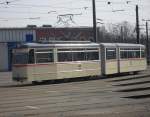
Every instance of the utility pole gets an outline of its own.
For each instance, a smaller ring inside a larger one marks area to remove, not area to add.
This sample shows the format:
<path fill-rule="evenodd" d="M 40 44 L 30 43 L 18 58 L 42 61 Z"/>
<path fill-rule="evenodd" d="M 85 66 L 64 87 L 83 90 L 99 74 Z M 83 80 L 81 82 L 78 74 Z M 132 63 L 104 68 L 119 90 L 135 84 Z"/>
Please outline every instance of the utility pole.
<path fill-rule="evenodd" d="M 94 37 L 93 35 L 94 39 L 94 42 L 97 42 L 97 30 L 96 17 L 96 11 L 95 0 L 92 0 L 93 12 L 93 31 Z"/>
<path fill-rule="evenodd" d="M 139 16 L 138 9 L 138 5 L 136 5 L 136 28 L 137 38 L 137 42 L 139 45 L 140 41 L 140 36 L 139 23 Z"/>
<path fill-rule="evenodd" d="M 149 45 L 149 36 L 148 32 L 149 34 L 148 29 L 149 31 L 148 26 L 148 21 L 150 21 L 150 20 L 147 20 L 143 19 L 141 20 L 146 22 L 146 49 L 147 57 L 147 61 L 148 65 L 150 61 L 149 62 L 150 57 L 149 59 L 150 55 L 149 54 L 149 48 L 150 50 Z"/>
<path fill-rule="evenodd" d="M 146 20 L 146 44 L 147 56 L 147 62 L 149 65 L 149 59 L 148 61 L 149 57 L 149 41 L 148 37 L 149 39 L 148 32 L 148 22 Z"/>

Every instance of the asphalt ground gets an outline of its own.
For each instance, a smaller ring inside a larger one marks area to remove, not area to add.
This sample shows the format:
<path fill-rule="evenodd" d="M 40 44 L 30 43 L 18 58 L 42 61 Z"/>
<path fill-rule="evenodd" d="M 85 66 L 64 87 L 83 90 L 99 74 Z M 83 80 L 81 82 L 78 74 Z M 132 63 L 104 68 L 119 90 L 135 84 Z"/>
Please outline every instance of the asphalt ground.
<path fill-rule="evenodd" d="M 41 83 L 37 85 L 33 85 L 30 83 L 21 84 L 12 82 L 11 77 L 11 72 L 1 72 L 0 75 L 0 117 L 150 117 L 150 69 L 147 70 L 136 75 L 131 74 L 127 75 L 115 76 L 100 77 L 94 78 L 85 78 L 65 80 L 65 81 L 60 80 Z"/>

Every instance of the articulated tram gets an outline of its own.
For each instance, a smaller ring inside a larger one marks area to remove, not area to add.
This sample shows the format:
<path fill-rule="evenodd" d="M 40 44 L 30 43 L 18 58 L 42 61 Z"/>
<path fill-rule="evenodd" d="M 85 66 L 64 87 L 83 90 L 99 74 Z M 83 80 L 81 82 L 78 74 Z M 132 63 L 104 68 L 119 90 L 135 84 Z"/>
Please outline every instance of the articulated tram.
<path fill-rule="evenodd" d="M 13 75 L 13 80 L 16 81 L 20 82 L 29 81 L 34 83 L 35 82 L 41 82 L 41 81 L 58 79 L 73 78 L 82 77 L 99 76 L 113 74 L 128 72 L 136 72 L 140 71 L 145 70 L 147 66 L 146 62 L 145 51 L 145 46 L 140 44 L 134 44 L 112 43 L 103 43 L 97 44 L 99 43 L 85 42 L 80 42 L 75 41 L 77 42 L 60 42 L 38 43 L 28 43 L 20 45 L 18 48 L 13 49 L 13 67 L 12 71 Z"/>

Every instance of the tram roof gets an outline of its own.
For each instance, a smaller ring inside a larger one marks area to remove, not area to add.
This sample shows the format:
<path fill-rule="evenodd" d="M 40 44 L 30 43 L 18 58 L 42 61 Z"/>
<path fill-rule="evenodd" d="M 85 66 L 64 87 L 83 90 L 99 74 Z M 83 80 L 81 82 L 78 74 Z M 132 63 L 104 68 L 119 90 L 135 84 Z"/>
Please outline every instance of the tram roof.
<path fill-rule="evenodd" d="M 116 47 L 116 44 L 114 43 L 101 43 L 99 44 L 107 47 Z"/>
<path fill-rule="evenodd" d="M 119 47 L 145 47 L 145 46 L 141 44 L 137 44 L 125 43 L 117 43 L 115 44 Z"/>
<path fill-rule="evenodd" d="M 91 43 L 59 43 L 53 44 L 55 43 L 47 44 L 43 43 L 45 44 L 42 43 L 28 43 L 22 44 L 21 43 L 20 48 L 45 48 L 52 47 L 50 48 L 64 47 L 99 47 L 99 44 L 90 42 Z"/>
<path fill-rule="evenodd" d="M 101 43 L 101 45 L 108 47 L 145 47 L 145 46 L 141 44 L 137 44 L 127 43 Z"/>

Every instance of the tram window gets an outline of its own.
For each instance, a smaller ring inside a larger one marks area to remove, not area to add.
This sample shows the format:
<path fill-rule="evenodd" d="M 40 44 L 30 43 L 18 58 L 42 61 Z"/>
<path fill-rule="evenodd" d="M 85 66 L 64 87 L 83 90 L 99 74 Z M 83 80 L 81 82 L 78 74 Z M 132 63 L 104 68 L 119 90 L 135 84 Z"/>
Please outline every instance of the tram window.
<path fill-rule="evenodd" d="M 141 58 L 144 58 L 145 56 L 145 51 L 143 49 L 141 52 Z"/>
<path fill-rule="evenodd" d="M 82 61 L 86 60 L 86 56 L 85 52 L 72 52 L 73 61 Z"/>
<path fill-rule="evenodd" d="M 87 58 L 85 59 L 90 60 L 99 60 L 99 53 L 97 52 L 87 52 L 86 55 Z"/>
<path fill-rule="evenodd" d="M 114 48 L 107 48 L 106 51 L 106 59 L 116 59 L 116 49 Z"/>
<path fill-rule="evenodd" d="M 59 62 L 72 61 L 72 54 L 71 49 L 58 49 L 58 60 Z"/>
<path fill-rule="evenodd" d="M 47 52 L 43 52 L 39 53 L 40 52 L 36 53 L 36 62 L 38 63 L 42 63 L 53 62 L 53 53 Z"/>
<path fill-rule="evenodd" d="M 36 50 L 37 54 L 38 52 L 41 53 L 39 52 L 43 53 L 41 52 L 45 53 L 43 52 L 47 53 L 50 52 L 51 54 L 52 50 L 53 49 L 40 49 Z"/>
<path fill-rule="evenodd" d="M 140 50 L 138 51 L 130 51 L 132 52 L 132 56 L 129 58 L 140 58 Z"/>
<path fill-rule="evenodd" d="M 128 58 L 135 58 L 134 55 L 134 51 L 128 51 Z"/>
<path fill-rule="evenodd" d="M 72 53 L 70 52 L 60 52 L 62 53 L 58 53 L 58 60 L 59 62 L 72 61 Z"/>
<path fill-rule="evenodd" d="M 28 62 L 28 53 L 14 53 L 13 58 L 13 64 L 27 64 Z"/>
<path fill-rule="evenodd" d="M 131 50 L 131 48 L 121 48 L 120 51 L 120 57 L 121 59 L 125 59 L 129 58 L 129 50 Z"/>
<path fill-rule="evenodd" d="M 92 48 L 92 50 L 78 49 L 73 49 L 67 50 L 69 49 L 62 49 L 64 50 L 61 49 L 59 50 L 58 51 L 58 60 L 59 62 L 68 61 L 79 61 L 94 60 L 99 60 L 99 52 L 97 50 L 93 50 Z"/>
<path fill-rule="evenodd" d="M 120 57 L 124 59 L 127 58 L 140 58 L 140 48 L 121 48 L 120 51 Z M 142 48 L 141 55 L 142 58 L 145 57 L 145 52 Z"/>
<path fill-rule="evenodd" d="M 128 51 L 128 58 L 134 58 L 133 55 L 133 51 Z"/>
<path fill-rule="evenodd" d="M 120 56 L 122 59 L 131 58 L 140 58 L 140 49 L 139 51 L 135 50 L 137 51 L 131 50 L 126 51 L 128 50 L 124 51 L 122 51 L 120 52 Z"/>
<path fill-rule="evenodd" d="M 140 50 L 138 51 L 136 51 L 136 58 L 140 58 Z"/>
<path fill-rule="evenodd" d="M 34 54 L 34 49 L 31 49 L 29 52 L 29 59 L 28 63 L 31 63 L 29 64 L 35 63 Z"/>
<path fill-rule="evenodd" d="M 121 51 L 120 53 L 120 57 L 121 59 L 125 59 L 128 58 L 128 51 Z"/>

